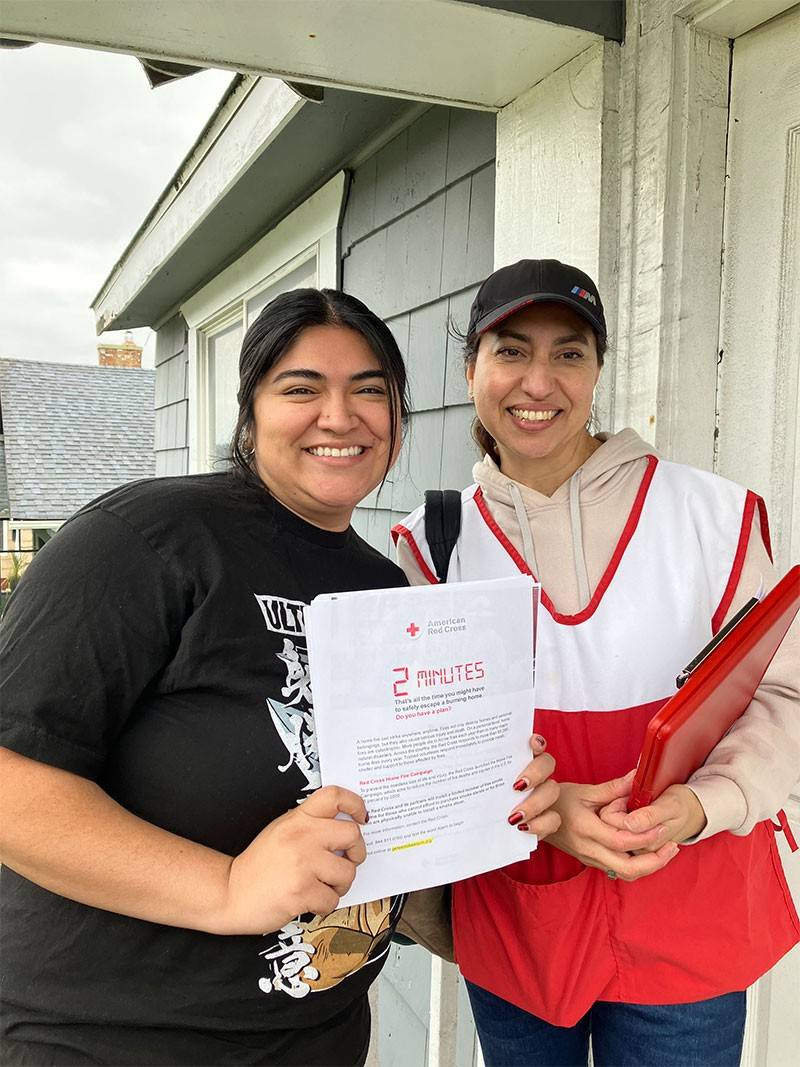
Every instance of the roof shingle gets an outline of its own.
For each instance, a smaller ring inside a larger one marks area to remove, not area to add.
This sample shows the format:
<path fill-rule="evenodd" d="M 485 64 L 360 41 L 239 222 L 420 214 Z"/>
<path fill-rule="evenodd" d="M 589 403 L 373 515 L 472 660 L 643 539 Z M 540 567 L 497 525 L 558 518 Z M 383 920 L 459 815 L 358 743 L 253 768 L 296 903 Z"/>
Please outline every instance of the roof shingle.
<path fill-rule="evenodd" d="M 63 521 L 91 499 L 125 482 L 154 475 L 154 372 L 150 370 L 50 363 L 16 360 L 0 360 L 0 385 L 10 517 L 16 522 Z"/>

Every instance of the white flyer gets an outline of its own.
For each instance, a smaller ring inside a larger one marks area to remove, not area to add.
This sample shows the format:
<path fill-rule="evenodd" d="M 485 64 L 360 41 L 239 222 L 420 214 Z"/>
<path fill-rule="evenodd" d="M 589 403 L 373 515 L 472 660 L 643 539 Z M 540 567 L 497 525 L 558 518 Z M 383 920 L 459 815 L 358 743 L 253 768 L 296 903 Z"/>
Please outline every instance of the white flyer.
<path fill-rule="evenodd" d="M 465 583 L 321 595 L 305 611 L 315 719 L 322 783 L 344 786 L 364 797 L 370 821 L 362 830 L 368 854 L 340 907 L 463 879 L 526 858 L 536 846 L 535 838 L 510 826 L 506 820 L 521 796 L 511 787 L 531 757 L 529 743 L 533 725 L 535 628 L 540 589 L 528 576 Z"/>

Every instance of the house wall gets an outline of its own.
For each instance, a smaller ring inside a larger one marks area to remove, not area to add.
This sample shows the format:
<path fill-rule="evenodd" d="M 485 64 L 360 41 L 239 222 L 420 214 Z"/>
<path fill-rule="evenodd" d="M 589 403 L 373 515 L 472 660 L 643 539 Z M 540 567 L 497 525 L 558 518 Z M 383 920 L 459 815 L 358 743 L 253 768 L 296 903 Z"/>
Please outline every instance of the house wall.
<path fill-rule="evenodd" d="M 155 366 L 156 370 L 155 391 L 155 434 L 156 476 L 188 474 L 188 352 L 186 323 L 181 315 L 175 315 L 158 329 L 156 339 Z"/>
<path fill-rule="evenodd" d="M 460 487 L 471 482 L 471 468 L 478 454 L 468 441 L 471 418 L 458 343 L 446 333 L 449 317 L 463 330 L 478 283 L 492 270 L 494 221 L 495 149 L 495 115 L 433 106 L 354 170 L 341 235 L 343 289 L 361 298 L 388 322 L 407 361 L 412 398 L 412 412 L 402 455 L 382 490 L 372 493 L 356 512 L 353 525 L 377 548 L 387 551 L 390 525 L 419 504 L 426 488 Z"/>
<path fill-rule="evenodd" d="M 558 259 L 578 266 L 595 279 L 602 295 L 610 342 L 605 367 L 595 394 L 595 420 L 602 430 L 612 429 L 617 328 L 617 275 L 620 180 L 618 127 L 620 46 L 607 40 L 591 47 L 503 108 L 497 118 L 497 179 L 495 221 L 495 267 L 500 267 L 526 257 Z"/>

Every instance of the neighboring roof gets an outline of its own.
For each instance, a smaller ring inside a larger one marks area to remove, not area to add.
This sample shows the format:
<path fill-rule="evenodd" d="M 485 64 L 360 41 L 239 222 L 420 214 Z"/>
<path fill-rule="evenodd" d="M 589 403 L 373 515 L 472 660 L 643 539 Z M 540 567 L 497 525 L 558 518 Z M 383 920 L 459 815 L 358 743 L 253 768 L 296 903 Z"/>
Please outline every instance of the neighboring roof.
<path fill-rule="evenodd" d="M 154 436 L 154 371 L 149 370 L 0 359 L 0 389 L 10 516 L 13 522 L 63 521 L 86 502 L 124 482 L 155 475 Z"/>

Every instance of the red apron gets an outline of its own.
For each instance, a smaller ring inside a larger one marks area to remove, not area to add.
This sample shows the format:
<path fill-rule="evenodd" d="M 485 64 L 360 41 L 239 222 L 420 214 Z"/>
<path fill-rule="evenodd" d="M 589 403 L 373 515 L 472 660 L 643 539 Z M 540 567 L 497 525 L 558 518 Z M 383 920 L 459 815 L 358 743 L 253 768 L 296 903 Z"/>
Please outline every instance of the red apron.
<path fill-rule="evenodd" d="M 574 1025 L 597 999 L 648 1004 L 692 1002 L 748 987 L 800 940 L 800 927 L 779 859 L 771 823 L 763 821 L 746 838 L 726 832 L 682 849 L 663 871 L 631 883 L 611 879 L 543 842 L 529 860 L 454 885 L 453 918 L 456 957 L 464 978 L 558 1026 Z M 543 592 L 537 635 L 536 726 L 556 759 L 558 780 L 599 783 L 627 773 L 637 762 L 647 722 L 674 690 L 675 675 L 720 625 L 735 593 L 756 506 L 764 510 L 758 498 L 722 478 L 651 458 L 633 509 L 610 563 L 589 604 L 576 616 L 561 616 Z M 462 533 L 448 579 L 468 580 L 529 571 L 491 516 L 478 488 L 473 486 L 462 495 Z M 398 529 L 430 568 L 420 510 Z"/>

